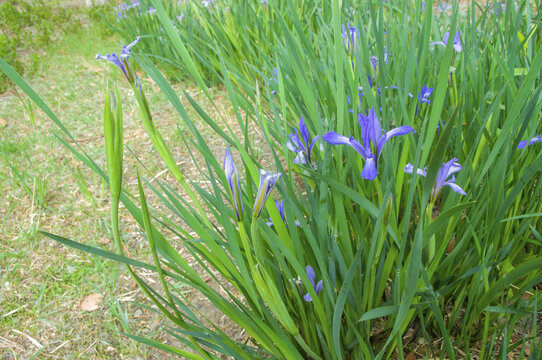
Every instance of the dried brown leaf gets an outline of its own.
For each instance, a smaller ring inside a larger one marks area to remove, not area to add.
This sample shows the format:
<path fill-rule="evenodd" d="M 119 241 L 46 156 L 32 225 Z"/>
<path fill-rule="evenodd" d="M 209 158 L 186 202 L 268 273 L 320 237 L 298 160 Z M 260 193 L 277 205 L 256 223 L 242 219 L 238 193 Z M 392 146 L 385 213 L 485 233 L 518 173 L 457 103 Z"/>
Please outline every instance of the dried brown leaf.
<path fill-rule="evenodd" d="M 106 237 L 103 237 L 97 240 L 97 242 L 101 245 L 108 245 L 110 243 L 110 239 Z"/>
<path fill-rule="evenodd" d="M 103 295 L 98 293 L 94 293 L 89 295 L 81 302 L 80 307 L 82 310 L 89 311 L 94 311 L 98 309 L 99 309 L 99 304 L 101 300 L 103 297 Z"/>

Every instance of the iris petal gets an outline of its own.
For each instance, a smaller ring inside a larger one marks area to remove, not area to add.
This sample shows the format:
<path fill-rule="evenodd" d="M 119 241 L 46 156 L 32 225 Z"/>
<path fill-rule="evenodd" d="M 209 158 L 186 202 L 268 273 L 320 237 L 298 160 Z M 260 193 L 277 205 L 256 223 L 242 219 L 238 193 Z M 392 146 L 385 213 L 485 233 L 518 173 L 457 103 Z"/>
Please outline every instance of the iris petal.
<path fill-rule="evenodd" d="M 412 164 L 410 163 L 409 163 L 405 166 L 404 171 L 407 173 L 412 174 L 414 169 Z M 425 177 L 426 175 L 426 171 L 424 168 L 423 170 L 419 168 L 416 171 L 417 174 Z"/>
<path fill-rule="evenodd" d="M 442 42 L 444 45 L 445 47 L 447 43 L 449 38 L 449 32 L 446 32 L 443 37 Z"/>
<path fill-rule="evenodd" d="M 542 137 L 541 135 L 537 135 L 539 136 L 536 136 L 527 141 L 527 140 L 520 141 L 517 147 L 517 149 L 521 149 L 527 147 L 525 146 L 531 145 L 537 142 L 542 142 Z"/>
<path fill-rule="evenodd" d="M 323 280 L 320 280 L 316 285 L 315 290 L 318 295 L 323 289 Z"/>
<path fill-rule="evenodd" d="M 365 148 L 370 148 L 371 131 L 370 130 L 370 121 L 368 117 L 363 114 L 360 113 L 358 116 L 358 121 L 361 128 L 361 137 L 362 143 Z"/>
<path fill-rule="evenodd" d="M 279 179 L 283 175 L 280 173 L 270 173 L 260 168 L 260 181 L 253 209 L 252 217 L 257 217 L 259 216 L 263 208 L 268 197 Z"/>
<path fill-rule="evenodd" d="M 352 146 L 349 138 L 345 136 L 332 131 L 323 135 L 322 138 L 325 141 L 333 145 L 341 145 L 339 144 Z"/>
<path fill-rule="evenodd" d="M 456 33 L 454 37 L 454 41 L 453 45 L 454 49 L 458 52 L 461 52 L 462 50 L 462 46 L 460 38 L 460 34 L 459 31 L 456 31 Z"/>
<path fill-rule="evenodd" d="M 466 195 L 467 195 L 465 191 L 459 186 L 456 184 L 452 182 L 444 182 L 444 185 L 446 185 L 450 187 L 455 192 L 465 196 Z"/>
<path fill-rule="evenodd" d="M 310 281 L 313 287 L 314 287 L 315 273 L 314 269 L 309 265 L 307 265 L 306 268 L 306 274 Z"/>
<path fill-rule="evenodd" d="M 379 140 L 382 133 L 382 129 L 379 121 L 373 107 L 371 107 L 371 108 L 368 115 L 368 124 L 369 126 L 368 130 L 369 136 L 373 144 L 377 144 Z"/>
<path fill-rule="evenodd" d="M 315 286 L 315 273 L 313 267 L 307 264 L 306 269 L 306 274 L 310 281 L 312 286 L 317 294 L 319 294 L 323 289 L 323 282 L 321 279 Z M 306 293 L 304 296 L 305 301 L 309 302 L 313 301 L 309 293 Z"/>
<path fill-rule="evenodd" d="M 223 166 L 227 179 L 232 198 L 232 200 L 235 210 L 237 219 L 239 222 L 242 218 L 243 208 L 241 190 L 239 176 L 238 171 L 234 163 L 230 152 L 228 148 L 226 148 L 224 162 Z"/>
<path fill-rule="evenodd" d="M 373 180 L 376 178 L 377 172 L 375 160 L 374 156 L 369 158 L 367 158 L 363 169 L 361 173 L 361 177 L 367 180 Z"/>
<path fill-rule="evenodd" d="M 414 128 L 413 128 L 409 126 L 402 126 L 395 128 L 386 133 L 385 136 L 380 137 L 380 138 L 377 144 L 377 157 L 379 156 L 386 142 L 393 137 L 398 136 L 405 135 L 411 132 L 415 132 Z"/>
<path fill-rule="evenodd" d="M 318 134 L 317 136 L 314 137 L 310 145 L 309 146 L 308 153 L 310 154 L 314 145 L 319 138 Z"/>
<path fill-rule="evenodd" d="M 302 138 L 305 146 L 308 146 L 309 142 L 309 132 L 307 127 L 304 121 L 302 116 L 300 117 L 299 126 L 299 130 L 301 133 Z"/>

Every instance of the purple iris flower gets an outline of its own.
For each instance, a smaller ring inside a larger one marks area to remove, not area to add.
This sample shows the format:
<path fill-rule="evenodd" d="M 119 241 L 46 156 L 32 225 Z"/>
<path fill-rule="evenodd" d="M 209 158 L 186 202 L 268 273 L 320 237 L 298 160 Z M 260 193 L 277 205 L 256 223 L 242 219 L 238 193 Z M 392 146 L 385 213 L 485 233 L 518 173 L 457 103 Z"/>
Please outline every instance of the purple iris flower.
<path fill-rule="evenodd" d="M 430 100 L 427 98 L 432 94 L 433 88 L 430 88 L 426 85 L 424 85 L 421 89 L 419 93 L 419 101 L 428 104 L 430 104 Z"/>
<path fill-rule="evenodd" d="M 399 88 L 397 86 L 393 85 L 389 86 L 387 86 L 384 88 L 385 90 L 392 89 L 398 90 Z M 408 91 L 407 96 L 410 97 L 411 99 L 413 98 L 413 94 L 409 92 Z M 404 87 L 403 90 L 404 91 L 405 91 Z"/>
<path fill-rule="evenodd" d="M 454 174 L 462 169 L 462 165 L 457 162 L 457 158 L 454 158 L 449 161 L 443 164 L 439 171 L 437 175 L 435 184 L 432 190 L 431 198 L 435 199 L 438 194 L 443 186 L 449 186 L 454 191 L 462 195 L 466 195 L 466 193 L 461 187 L 454 183 L 455 181 L 455 176 Z M 404 171 L 410 174 L 414 173 L 414 169 L 412 164 L 409 163 L 405 166 Z M 417 174 L 426 177 L 426 168 L 422 169 L 417 168 L 416 171 Z M 452 177 L 451 179 L 447 180 L 451 175 Z"/>
<path fill-rule="evenodd" d="M 311 158 L 311 152 L 315 143 L 319 138 L 319 136 L 316 136 L 310 141 L 309 131 L 304 121 L 301 115 L 299 123 L 299 131 L 301 134 L 301 140 L 297 129 L 295 129 L 295 133 L 289 135 L 289 139 L 286 145 L 289 150 L 297 153 L 297 155 L 293 161 L 294 164 L 306 164 L 307 162 L 312 165 Z"/>
<path fill-rule="evenodd" d="M 284 223 L 286 224 L 284 204 L 283 200 L 279 200 L 277 199 L 275 203 L 280 215 L 283 222 Z M 271 217 L 267 223 L 268 226 L 273 226 L 273 221 L 272 223 Z M 297 226 L 301 226 L 301 223 L 297 220 L 295 220 L 296 227 Z"/>
<path fill-rule="evenodd" d="M 284 204 L 282 200 L 278 200 L 278 198 L 275 203 L 280 215 L 282 219 L 283 223 L 285 223 L 285 222 Z M 270 221 L 267 222 L 267 225 L 271 227 L 272 225 L 273 227 L 273 223 L 270 217 Z"/>
<path fill-rule="evenodd" d="M 498 16 L 502 13 L 503 13 L 505 9 L 505 5 L 503 5 L 500 1 L 496 4 L 493 4 L 493 8 L 491 11 L 490 9 L 490 13 L 495 15 Z"/>
<path fill-rule="evenodd" d="M 281 173 L 270 173 L 260 168 L 260 181 L 259 186 L 254 205 L 253 210 L 252 216 L 255 218 L 259 216 L 264 206 L 269 195 L 282 175 Z"/>
<path fill-rule="evenodd" d="M 379 60 L 377 56 L 373 55 L 370 58 L 371 65 L 374 71 L 376 72 L 378 70 Z"/>
<path fill-rule="evenodd" d="M 149 6 L 149 8 L 147 12 L 145 13 L 152 14 L 156 12 L 156 10 L 153 6 Z"/>
<path fill-rule="evenodd" d="M 131 71 L 128 60 L 130 55 L 130 51 L 133 46 L 140 42 L 140 37 L 138 36 L 135 41 L 128 45 L 124 45 L 119 56 L 115 53 L 107 54 L 106 56 L 100 55 L 101 54 L 96 55 L 96 59 L 104 59 L 109 61 L 115 65 L 120 68 L 124 75 L 130 83 L 134 83 L 134 77 Z"/>
<path fill-rule="evenodd" d="M 227 177 L 228 185 L 232 199 L 233 204 L 235 209 L 237 221 L 241 221 L 243 213 L 243 207 L 241 195 L 241 190 L 238 170 L 235 165 L 232 158 L 231 154 L 228 148 L 226 148 L 224 161 L 223 168 Z"/>
<path fill-rule="evenodd" d="M 346 28 L 344 24 L 342 26 L 342 35 L 344 44 L 346 47 L 349 54 L 353 54 L 356 51 L 357 47 L 357 39 L 359 35 L 359 30 L 357 30 L 354 26 L 350 26 L 349 22 Z"/>
<path fill-rule="evenodd" d="M 306 274 L 310 281 L 317 295 L 318 294 L 323 290 L 323 282 L 321 279 L 316 285 L 315 282 L 315 272 L 313 268 L 309 265 L 307 265 L 306 268 Z M 312 299 L 309 293 L 308 293 L 304 295 L 304 297 L 305 301 L 310 302 L 312 302 Z"/>
<path fill-rule="evenodd" d="M 377 173 L 377 169 L 378 159 L 385 144 L 390 138 L 401 135 L 404 135 L 415 131 L 411 126 L 401 126 L 393 129 L 388 132 L 382 130 L 380 123 L 373 108 L 370 109 L 368 116 L 359 113 L 358 119 L 361 129 L 362 144 L 352 136 L 348 137 L 332 132 L 323 135 L 322 139 L 333 145 L 348 145 L 352 147 L 362 156 L 365 161 L 364 169 L 361 173 L 361 177 L 368 180 L 375 180 Z M 374 149 L 374 155 L 371 147 L 371 142 Z"/>
<path fill-rule="evenodd" d="M 277 84 L 279 84 L 278 77 L 278 70 L 275 66 L 273 69 L 273 74 L 269 80 L 270 80 L 274 82 Z M 274 91 L 271 91 L 271 95 L 273 95 L 278 92 L 276 90 L 272 90 Z M 289 76 L 287 75 L 285 75 L 285 79 L 289 79 Z"/>
<path fill-rule="evenodd" d="M 460 36 L 460 32 L 456 30 L 456 33 L 454 37 L 453 47 L 457 52 L 461 52 L 462 50 L 462 46 Z M 429 44 L 431 45 L 441 45 L 445 47 L 447 46 L 447 44 L 449 37 L 449 31 L 444 34 L 443 40 L 439 42 L 435 42 Z"/>
<path fill-rule="evenodd" d="M 444 3 L 440 5 L 437 6 L 437 8 L 439 11 L 440 12 L 445 12 L 450 9 L 452 9 L 452 5 L 448 5 L 446 0 Z"/>
<path fill-rule="evenodd" d="M 519 142 L 517 149 L 521 149 L 527 147 L 525 146 L 531 145 L 537 142 L 542 142 L 542 135 L 539 135 L 535 136 L 528 141 L 529 140 L 524 140 Z"/>
<path fill-rule="evenodd" d="M 425 1 L 421 1 L 420 6 L 421 13 L 422 12 L 424 12 L 426 8 L 426 4 Z"/>
<path fill-rule="evenodd" d="M 359 106 L 357 107 L 361 106 L 363 97 L 364 95 L 363 87 L 359 86 L 358 88 L 358 92 Z M 352 106 L 352 102 L 351 98 L 347 95 L 346 94 L 346 99 L 349 106 Z M 349 107 L 349 113 L 354 113 L 354 111 L 353 109 Z M 369 77 L 369 82 L 371 85 L 372 88 L 372 82 L 370 76 Z"/>
<path fill-rule="evenodd" d="M 379 62 L 379 58 L 377 56 L 373 55 L 370 57 L 370 61 L 374 71 L 378 71 Z M 387 65 L 388 63 L 388 57 L 387 48 L 385 45 L 384 50 L 384 61 Z"/>
<path fill-rule="evenodd" d="M 117 11 L 118 19 L 117 17 L 117 22 L 118 22 L 122 21 L 120 20 L 128 16 L 124 15 L 120 10 L 118 13 Z"/>
<path fill-rule="evenodd" d="M 261 0 L 262 5 L 263 5 L 266 9 L 268 5 L 268 1 L 266 0 Z"/>

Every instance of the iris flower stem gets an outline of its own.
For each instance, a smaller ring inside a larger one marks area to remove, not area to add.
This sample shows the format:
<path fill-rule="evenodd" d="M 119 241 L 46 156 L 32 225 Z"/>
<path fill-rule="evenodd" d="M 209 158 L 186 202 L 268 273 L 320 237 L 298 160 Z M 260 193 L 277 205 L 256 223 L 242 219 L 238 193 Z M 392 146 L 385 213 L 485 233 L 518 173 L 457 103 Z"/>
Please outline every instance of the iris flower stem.
<path fill-rule="evenodd" d="M 458 91 L 457 88 L 457 83 L 456 79 L 455 70 L 452 74 L 452 80 L 453 98 L 454 102 L 457 107 L 459 103 Z"/>
<path fill-rule="evenodd" d="M 242 243 L 248 263 L 249 267 L 249 274 L 255 267 L 255 262 L 250 248 L 247 234 L 244 225 L 242 221 L 238 221 L 237 224 L 241 238 Z M 246 278 L 245 281 L 247 281 L 248 287 L 247 285 L 247 290 L 250 294 L 254 307 L 258 312 L 259 315 L 262 315 L 262 309 L 258 301 L 259 297 L 256 292 L 253 281 L 252 283 L 250 279 Z"/>
<path fill-rule="evenodd" d="M 117 254 L 122 255 L 123 253 L 119 230 L 118 217 L 119 197 L 111 195 L 110 200 L 111 198 L 110 214 L 114 241 L 116 245 L 117 250 Z"/>
<path fill-rule="evenodd" d="M 255 254 L 257 261 L 262 265 L 266 264 L 265 263 L 265 245 L 262 241 L 261 237 L 260 237 L 257 219 L 254 217 L 252 218 L 251 231 L 251 239 L 253 243 Z"/>
<path fill-rule="evenodd" d="M 380 204 L 382 203 L 383 199 L 382 191 L 378 177 L 376 177 L 373 181 L 374 184 L 376 189 L 378 198 L 377 203 Z"/>
<path fill-rule="evenodd" d="M 432 261 L 435 256 L 436 250 L 436 239 L 434 233 L 429 240 L 427 245 L 428 249 L 428 264 Z M 425 223 L 429 225 L 432 221 L 432 213 L 435 201 L 436 200 L 431 200 L 427 206 L 426 211 L 426 219 Z"/>
<path fill-rule="evenodd" d="M 393 201 L 391 193 L 385 202 L 387 202 L 383 220 L 380 227 L 379 232 L 379 244 L 377 250 L 378 250 L 376 260 L 377 258 L 380 263 L 380 259 L 384 257 L 386 263 L 390 258 L 392 259 L 396 257 L 395 248 L 391 247 L 383 254 L 387 237 L 388 229 L 387 231 L 388 226 L 392 221 L 393 205 Z M 373 299 L 381 299 L 384 293 L 386 285 L 386 281 L 381 281 L 375 285 Z M 380 275 L 381 279 L 389 277 L 389 271 L 391 271 L 391 267 L 389 267 L 390 270 L 386 273 L 384 270 Z M 387 268 L 385 264 L 383 269 Z M 374 269 L 376 275 L 377 269 Z"/>
<path fill-rule="evenodd" d="M 238 227 L 241 238 L 241 239 L 245 253 L 246 256 L 249 264 L 250 270 L 254 269 L 255 265 L 255 262 L 251 252 L 250 245 L 247 234 L 242 221 L 238 221 Z"/>
<path fill-rule="evenodd" d="M 371 242 L 371 248 L 368 256 L 373 260 L 367 268 L 366 283 L 368 283 L 367 290 L 364 295 L 362 307 L 363 311 L 368 311 L 374 307 L 374 301 L 378 301 L 381 295 L 379 291 L 384 289 L 377 285 L 377 276 L 379 272 L 380 263 L 380 259 L 382 256 L 387 233 L 387 226 L 390 220 L 392 204 L 390 200 L 386 205 L 386 209 L 382 220 L 379 224 L 378 235 L 375 242 Z M 377 189 L 381 189 L 378 183 L 375 183 Z M 367 327 L 367 331 L 370 331 L 370 327 Z M 379 199 L 383 196 L 379 195 Z M 379 181 L 376 178 L 375 181 Z"/>

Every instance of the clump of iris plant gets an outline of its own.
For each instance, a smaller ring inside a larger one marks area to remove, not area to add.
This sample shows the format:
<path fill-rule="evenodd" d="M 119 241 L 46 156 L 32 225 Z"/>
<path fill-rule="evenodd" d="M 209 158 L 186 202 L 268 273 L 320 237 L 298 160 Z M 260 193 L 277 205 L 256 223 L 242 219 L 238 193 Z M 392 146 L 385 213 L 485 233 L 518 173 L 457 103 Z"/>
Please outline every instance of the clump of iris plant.
<path fill-rule="evenodd" d="M 358 119 L 361 130 L 361 143 L 352 136 L 348 137 L 339 134 L 332 131 L 327 133 L 322 136 L 323 140 L 333 145 L 347 145 L 352 147 L 362 156 L 365 161 L 364 167 L 361 173 L 361 177 L 368 180 L 375 180 L 377 172 L 378 159 L 386 142 L 393 137 L 407 134 L 415 130 L 409 126 L 401 126 L 393 129 L 387 132 L 382 129 L 373 107 L 370 109 L 368 116 L 359 113 Z"/>
<path fill-rule="evenodd" d="M 224 161 L 223 168 L 225 172 L 228 182 L 228 186 L 236 214 L 237 221 L 241 221 L 243 213 L 242 195 L 241 190 L 238 170 L 235 165 L 229 149 L 226 148 Z"/>
<path fill-rule="evenodd" d="M 457 158 L 454 158 L 449 161 L 444 163 L 440 169 L 437 175 L 435 183 L 433 187 L 431 195 L 432 199 L 436 199 L 436 197 L 444 186 L 449 186 L 453 191 L 458 193 L 462 195 L 466 195 L 466 193 L 459 185 L 455 184 L 455 177 L 454 173 L 458 172 L 462 169 L 462 165 L 457 162 Z M 404 170 L 406 173 L 413 174 L 414 168 L 412 164 L 408 163 L 405 167 Z M 426 177 L 427 173 L 426 168 L 422 169 L 416 169 L 416 174 Z"/>
<path fill-rule="evenodd" d="M 139 35 L 134 41 L 128 45 L 125 45 L 122 47 L 120 55 L 118 55 L 115 53 L 107 54 L 104 56 L 100 54 L 96 55 L 96 59 L 103 59 L 108 61 L 119 67 L 128 81 L 133 84 L 135 80 L 128 61 L 131 52 L 131 48 L 141 41 Z"/>
<path fill-rule="evenodd" d="M 295 133 L 290 134 L 287 141 L 286 145 L 289 150 L 297 153 L 297 155 L 292 162 L 295 164 L 313 164 L 311 157 L 311 153 L 314 146 L 316 142 L 319 138 L 319 136 L 315 136 L 311 142 L 309 131 L 306 125 L 302 116 L 301 116 L 298 124 L 299 128 L 299 133 L 297 129 L 295 129 Z M 298 136 L 301 132 L 301 138 Z"/>
<path fill-rule="evenodd" d="M 517 149 L 521 149 L 527 147 L 525 146 L 531 145 L 537 142 L 542 142 L 542 135 L 539 135 L 535 136 L 529 140 L 526 140 L 520 141 L 517 147 Z"/>
<path fill-rule="evenodd" d="M 315 272 L 312 266 L 308 265 L 306 267 L 306 274 L 310 281 L 312 286 L 317 294 L 319 294 L 323 289 L 323 281 L 321 280 L 317 283 L 315 285 Z M 304 294 L 304 300 L 308 302 L 312 302 L 312 299 L 309 293 Z"/>
<path fill-rule="evenodd" d="M 456 31 L 453 42 L 453 47 L 456 52 L 461 52 L 462 50 L 462 46 L 460 36 L 460 32 Z M 446 47 L 449 39 L 449 32 L 446 32 L 443 37 L 442 41 L 429 43 L 431 44 L 429 45 L 441 45 L 445 47 Z"/>

